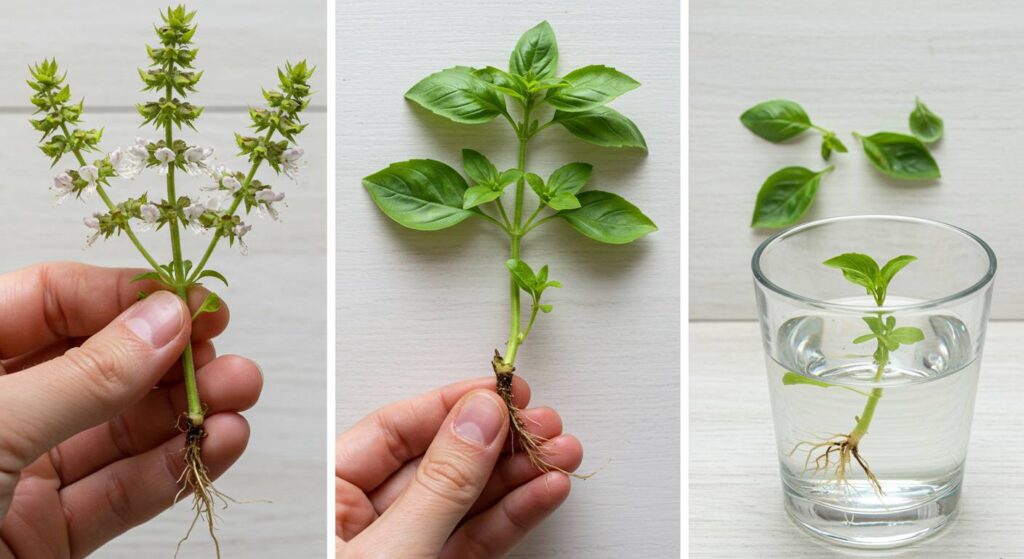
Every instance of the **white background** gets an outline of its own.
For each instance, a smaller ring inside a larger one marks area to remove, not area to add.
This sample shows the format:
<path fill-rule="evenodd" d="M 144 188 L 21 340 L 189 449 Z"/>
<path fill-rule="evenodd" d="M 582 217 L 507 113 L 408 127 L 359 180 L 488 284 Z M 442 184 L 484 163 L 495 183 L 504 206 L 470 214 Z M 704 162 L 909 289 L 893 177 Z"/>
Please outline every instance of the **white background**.
<path fill-rule="evenodd" d="M 231 308 L 231 326 L 217 341 L 218 354 L 239 353 L 260 362 L 266 379 L 261 402 L 246 415 L 253 432 L 246 454 L 216 485 L 237 499 L 272 501 L 235 505 L 222 513 L 220 539 L 226 557 L 320 557 L 324 554 L 326 405 L 325 391 L 326 195 L 326 26 L 322 1 L 289 2 L 287 9 L 236 0 L 200 5 L 197 67 L 206 71 L 194 101 L 208 108 L 194 131 L 180 135 L 214 147 L 219 160 L 241 167 L 232 135 L 249 124 L 246 105 L 263 103 L 259 87 L 276 85 L 275 66 L 304 56 L 321 67 L 313 83 L 317 94 L 306 120 L 311 124 L 301 138 L 309 163 L 298 185 L 263 171 L 260 177 L 288 193 L 282 224 L 255 218 L 248 257 L 222 243 L 210 264 L 231 280 L 231 288 L 216 287 Z M 27 65 L 54 55 L 67 71 L 75 97 L 86 97 L 85 126 L 106 126 L 103 150 L 129 144 L 136 135 L 156 136 L 152 128 L 139 129 L 133 103 L 154 96 L 141 91 L 136 68 L 147 63 L 144 43 L 156 43 L 152 26 L 166 2 L 63 2 L 46 4 L 20 0 L 4 2 L 0 31 L 0 128 L 4 131 L 0 156 L 0 272 L 7 272 L 35 262 L 60 259 L 119 266 L 145 265 L 126 238 L 114 238 L 82 252 L 86 232 L 81 219 L 99 208 L 97 199 L 88 204 L 71 200 L 55 208 L 48 188 L 53 180 L 48 161 L 35 147 L 39 137 L 27 121 L 30 112 Z M 98 551 L 101 557 L 170 557 L 192 518 L 186 502 Z M 115 198 L 135 196 L 147 188 L 159 193 L 164 187 L 154 171 L 110 191 Z M 181 557 L 212 557 L 208 537 L 197 531 Z M 166 231 L 141 235 L 146 245 L 166 247 Z M 188 245 L 193 253 L 205 247 L 208 238 L 191 238 Z M 184 181 L 184 190 L 192 191 L 203 183 L 199 178 Z M 169 259 L 169 250 L 158 250 L 162 261 Z"/>
<path fill-rule="evenodd" d="M 962 226 L 988 240 L 1000 259 L 991 315 L 1004 320 L 990 325 L 979 387 L 960 517 L 936 539 L 871 557 L 1024 557 L 1020 542 L 1017 504 L 1024 489 L 1011 468 L 1021 443 L 1019 346 L 1024 316 L 1024 292 L 1017 284 L 1024 267 L 1024 246 L 1019 239 L 1019 213 L 1024 204 L 1024 189 L 1016 166 L 1024 115 L 1019 109 L 1024 72 L 1024 5 L 1008 2 L 853 2 L 697 0 L 690 10 L 690 339 L 690 501 L 689 530 L 691 557 L 853 557 L 865 555 L 823 546 L 798 531 L 784 513 L 750 269 L 749 256 L 768 233 L 748 228 L 756 193 L 767 175 L 789 164 L 823 168 L 814 135 L 778 146 L 754 136 L 737 120 L 744 110 L 763 99 L 788 98 L 800 102 L 815 122 L 837 131 L 852 153 L 832 156 L 837 171 L 825 178 L 806 220 L 849 214 L 891 213 L 932 218 Z M 886 179 L 872 168 L 848 132 L 905 131 L 916 94 L 945 120 L 946 137 L 933 149 L 944 178 L 922 185 Z"/>
<path fill-rule="evenodd" d="M 586 64 L 605 64 L 620 69 L 644 84 L 611 104 L 636 122 L 650 145 L 650 154 L 590 146 L 554 126 L 532 143 L 528 167 L 544 176 L 565 162 L 580 160 L 594 164 L 593 188 L 619 193 L 645 210 L 661 230 L 629 246 L 594 244 L 560 223 L 551 223 L 526 239 L 523 258 L 537 266 L 546 262 L 565 288 L 549 294 L 555 312 L 542 316 L 520 355 L 518 370 L 533 386 L 533 404 L 553 406 L 563 415 L 566 431 L 579 436 L 587 453 L 581 471 L 602 470 L 587 482 L 576 482 L 568 502 L 513 554 L 517 557 L 674 557 L 679 555 L 679 222 L 678 3 L 668 0 L 638 4 L 606 0 L 593 2 L 453 2 L 412 3 L 395 1 L 347 1 L 338 4 L 338 244 L 338 431 L 380 406 L 464 378 L 493 374 L 488 363 L 494 347 L 503 346 L 507 333 L 507 242 L 486 222 L 470 220 L 446 231 L 427 233 L 405 230 L 379 212 L 361 185 L 362 178 L 396 161 L 427 157 L 459 166 L 461 147 L 476 148 L 505 168 L 515 166 L 515 141 L 503 120 L 479 126 L 455 125 L 405 102 L 402 94 L 422 77 L 452 65 L 504 66 L 519 35 L 545 18 L 553 25 L 559 42 L 561 74 Z"/>

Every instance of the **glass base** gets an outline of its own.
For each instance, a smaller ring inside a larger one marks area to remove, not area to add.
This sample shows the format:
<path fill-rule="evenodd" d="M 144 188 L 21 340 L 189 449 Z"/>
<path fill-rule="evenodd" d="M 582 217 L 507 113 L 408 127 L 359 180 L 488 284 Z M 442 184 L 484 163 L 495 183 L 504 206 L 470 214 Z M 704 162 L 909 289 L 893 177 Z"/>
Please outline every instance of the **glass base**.
<path fill-rule="evenodd" d="M 809 499 L 790 490 L 784 485 L 784 501 L 786 511 L 799 527 L 817 537 L 837 545 L 866 549 L 882 549 L 902 546 L 926 538 L 940 531 L 957 513 L 961 487 L 957 483 L 950 491 L 932 500 L 913 507 L 887 510 L 860 511 L 840 508 Z"/>

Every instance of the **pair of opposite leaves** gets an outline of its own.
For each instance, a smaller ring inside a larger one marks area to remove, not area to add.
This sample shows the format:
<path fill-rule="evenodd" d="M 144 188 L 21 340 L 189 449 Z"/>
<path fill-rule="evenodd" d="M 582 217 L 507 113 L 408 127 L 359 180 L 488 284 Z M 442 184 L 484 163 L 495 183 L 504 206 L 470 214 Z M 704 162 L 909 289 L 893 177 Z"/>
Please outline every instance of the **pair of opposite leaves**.
<path fill-rule="evenodd" d="M 894 178 L 910 180 L 926 180 L 940 178 L 940 170 L 925 143 L 934 143 L 942 137 L 944 127 L 942 119 L 930 111 L 920 100 L 916 99 L 916 105 L 909 118 L 909 123 L 913 136 L 889 132 L 881 132 L 868 136 L 852 133 L 861 143 L 865 155 L 878 170 Z M 751 223 L 752 227 L 785 227 L 793 224 L 804 214 L 813 202 L 823 177 L 835 168 L 831 165 L 818 172 L 799 166 L 786 167 L 769 176 L 759 191 Z M 814 124 L 800 105 L 789 100 L 773 100 L 758 104 L 743 113 L 740 121 L 756 135 L 774 143 L 786 141 L 810 129 L 814 129 L 822 134 L 821 156 L 827 161 L 833 152 L 847 153 L 847 149 L 834 132 Z"/>

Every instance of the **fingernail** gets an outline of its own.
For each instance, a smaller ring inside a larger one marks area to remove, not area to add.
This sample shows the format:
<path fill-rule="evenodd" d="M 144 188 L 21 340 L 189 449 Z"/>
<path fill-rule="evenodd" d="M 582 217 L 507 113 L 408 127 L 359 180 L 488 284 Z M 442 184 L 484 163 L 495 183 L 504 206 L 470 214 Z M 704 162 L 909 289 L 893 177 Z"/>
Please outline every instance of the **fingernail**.
<path fill-rule="evenodd" d="M 496 404 L 493 399 L 484 394 L 475 394 L 461 408 L 454 422 L 453 427 L 455 431 L 462 439 L 480 446 L 489 446 L 495 439 L 499 433 L 503 422 L 503 414 Z"/>
<path fill-rule="evenodd" d="M 164 291 L 157 291 L 134 305 L 125 320 L 125 325 L 140 339 L 154 348 L 161 348 L 174 339 L 183 326 L 182 304 L 175 295 Z"/>

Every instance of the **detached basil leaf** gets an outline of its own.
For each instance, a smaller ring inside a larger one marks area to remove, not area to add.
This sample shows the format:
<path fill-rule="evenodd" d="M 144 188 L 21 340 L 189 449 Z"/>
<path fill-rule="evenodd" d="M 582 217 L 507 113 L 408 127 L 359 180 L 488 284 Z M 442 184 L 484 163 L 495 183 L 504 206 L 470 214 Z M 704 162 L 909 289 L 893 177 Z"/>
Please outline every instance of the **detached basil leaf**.
<path fill-rule="evenodd" d="M 822 262 L 826 266 L 841 270 L 847 280 L 863 287 L 872 292 L 876 290 L 880 273 L 879 267 L 874 259 L 867 255 L 859 253 L 845 253 Z M 874 328 L 871 321 L 877 321 L 877 327 L 881 329 L 882 323 L 875 317 L 864 317 L 864 319 L 876 334 L 882 332 Z"/>
<path fill-rule="evenodd" d="M 556 70 L 558 58 L 558 49 L 554 32 L 548 21 L 543 21 L 522 35 L 510 57 L 509 68 L 511 73 L 538 80 L 553 76 Z"/>
<path fill-rule="evenodd" d="M 806 168 L 795 166 L 781 169 L 767 178 L 758 192 L 750 227 L 768 227 L 772 228 L 783 227 L 793 224 L 806 212 L 813 202 L 823 176 L 833 170 L 832 165 L 817 173 Z"/>
<path fill-rule="evenodd" d="M 635 206 L 617 195 L 600 191 L 586 191 L 579 194 L 578 199 L 581 206 L 577 209 L 558 212 L 555 216 L 565 219 L 568 224 L 582 234 L 596 241 L 612 244 L 625 244 L 636 240 L 656 230 L 657 226 Z"/>
<path fill-rule="evenodd" d="M 636 88 L 640 85 L 637 81 L 613 68 L 601 65 L 591 65 L 573 71 L 562 78 L 571 85 L 551 90 L 545 99 L 548 104 L 557 109 L 572 112 L 597 108 Z"/>
<path fill-rule="evenodd" d="M 483 155 L 476 151 L 469 149 L 462 149 L 463 167 L 468 176 L 478 183 L 487 183 L 496 180 L 498 176 L 497 168 Z"/>
<path fill-rule="evenodd" d="M 933 143 L 938 141 L 942 137 L 944 130 L 944 125 L 943 120 L 931 111 L 919 98 L 915 98 L 915 108 L 910 115 L 909 120 L 909 126 L 914 136 L 926 143 Z"/>
<path fill-rule="evenodd" d="M 563 166 L 553 172 L 549 178 L 547 185 L 548 190 L 553 194 L 565 192 L 575 194 L 581 190 L 587 183 L 591 175 L 593 167 L 589 163 L 575 162 Z"/>
<path fill-rule="evenodd" d="M 555 210 L 571 210 L 581 207 L 581 204 L 575 195 L 569 192 L 560 192 L 562 193 L 555 194 L 546 202 L 549 207 Z"/>
<path fill-rule="evenodd" d="M 494 190 L 490 187 L 485 185 L 479 185 L 468 188 L 464 194 L 462 208 L 468 210 L 480 205 L 494 200 L 503 195 L 501 191 Z"/>
<path fill-rule="evenodd" d="M 647 150 L 647 146 L 643 136 L 636 125 L 629 119 L 615 110 L 605 106 L 590 110 L 577 112 L 557 111 L 552 119 L 563 126 L 571 133 L 581 139 L 590 143 L 607 147 L 629 147 Z"/>
<path fill-rule="evenodd" d="M 363 184 L 379 208 L 389 217 L 405 227 L 426 231 L 443 229 L 459 223 L 475 213 L 463 209 L 463 198 L 468 186 L 460 174 L 442 162 L 425 159 L 390 164 L 387 168 L 364 178 Z"/>
<path fill-rule="evenodd" d="M 454 67 L 432 74 L 415 85 L 405 94 L 406 98 L 439 115 L 459 123 L 470 124 L 485 123 L 506 112 L 505 99 L 485 81 L 473 73 L 473 69 L 465 67 Z"/>
<path fill-rule="evenodd" d="M 750 108 L 741 115 L 740 120 L 750 131 L 762 138 L 772 142 L 781 142 L 797 136 L 811 127 L 810 118 L 801 106 L 793 101 L 778 99 L 760 103 Z"/>
<path fill-rule="evenodd" d="M 919 140 L 912 136 L 888 132 L 882 132 L 869 136 L 862 136 L 858 134 L 854 134 L 861 142 L 865 153 L 868 158 L 877 169 L 886 174 L 897 178 L 914 180 L 935 179 L 942 177 L 939 168 L 926 146 Z"/>
<path fill-rule="evenodd" d="M 823 135 L 821 150 L 821 155 L 824 160 L 828 161 L 833 151 L 841 153 L 847 153 L 847 147 L 836 137 L 834 133 L 829 132 Z"/>

